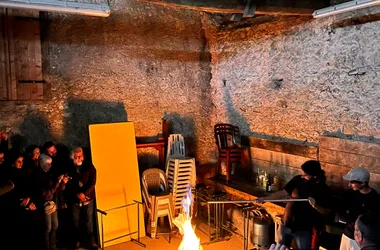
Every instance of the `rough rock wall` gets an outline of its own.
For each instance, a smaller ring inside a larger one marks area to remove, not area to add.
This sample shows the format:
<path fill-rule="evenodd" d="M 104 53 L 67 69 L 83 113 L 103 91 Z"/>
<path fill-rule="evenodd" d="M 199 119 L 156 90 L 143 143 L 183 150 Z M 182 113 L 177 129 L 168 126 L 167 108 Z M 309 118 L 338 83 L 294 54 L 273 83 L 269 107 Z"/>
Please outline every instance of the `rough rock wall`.
<path fill-rule="evenodd" d="M 318 137 L 323 134 L 346 135 L 363 140 L 379 141 L 380 137 L 380 118 L 379 114 L 380 98 L 380 7 L 373 8 L 321 19 L 310 19 L 291 17 L 258 17 L 248 26 L 241 25 L 237 28 L 223 27 L 208 36 L 212 55 L 212 78 L 211 82 L 215 109 L 213 123 L 226 121 L 241 126 L 242 134 L 302 143 L 306 141 L 313 144 L 318 142 Z"/>
<path fill-rule="evenodd" d="M 41 144 L 49 138 L 71 146 L 88 145 L 87 125 L 93 123 L 131 121 L 135 122 L 136 136 L 156 136 L 161 130 L 161 119 L 166 118 L 173 122 L 173 132 L 182 134 L 194 142 L 196 148 L 189 148 L 190 153 L 195 154 L 200 163 L 214 157 L 214 149 L 211 124 L 208 115 L 211 111 L 210 72 L 210 57 L 206 49 L 206 41 L 199 14 L 193 11 L 179 10 L 129 1 L 119 0 L 111 2 L 112 15 L 108 18 L 102 18 L 57 14 L 49 14 L 47 29 L 48 57 L 43 59 L 46 65 L 45 78 L 52 86 L 52 99 L 38 102 L 0 102 L 0 119 L 2 128 L 12 129 L 14 143 L 19 142 L 22 148 L 27 144 L 34 143 Z M 140 154 L 158 154 L 153 149 Z"/>

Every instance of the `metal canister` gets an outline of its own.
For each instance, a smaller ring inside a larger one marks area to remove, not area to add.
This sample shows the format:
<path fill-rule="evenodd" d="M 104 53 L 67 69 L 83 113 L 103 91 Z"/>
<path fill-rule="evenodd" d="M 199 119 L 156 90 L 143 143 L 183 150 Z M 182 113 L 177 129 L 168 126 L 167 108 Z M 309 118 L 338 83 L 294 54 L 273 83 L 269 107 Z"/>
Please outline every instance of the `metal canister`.
<path fill-rule="evenodd" d="M 269 214 L 261 212 L 262 211 L 257 210 L 253 210 L 252 212 L 253 224 L 253 229 L 251 235 L 251 243 L 257 246 L 262 247 L 269 247 L 274 241 L 274 224 Z"/>

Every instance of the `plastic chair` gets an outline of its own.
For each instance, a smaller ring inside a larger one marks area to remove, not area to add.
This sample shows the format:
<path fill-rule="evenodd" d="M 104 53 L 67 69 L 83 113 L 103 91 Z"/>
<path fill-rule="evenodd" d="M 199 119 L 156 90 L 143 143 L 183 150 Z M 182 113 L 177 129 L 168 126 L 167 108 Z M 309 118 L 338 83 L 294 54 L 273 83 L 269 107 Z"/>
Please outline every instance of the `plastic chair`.
<path fill-rule="evenodd" d="M 181 201 L 187 194 L 190 187 L 191 189 L 195 188 L 196 182 L 196 172 L 195 159 L 190 157 L 186 157 L 185 150 L 185 144 L 183 136 L 180 134 L 170 134 L 168 141 L 168 147 L 166 169 L 166 173 L 168 180 L 169 184 L 169 188 L 171 192 L 173 197 L 173 201 L 174 209 L 182 211 L 182 206 Z"/>
<path fill-rule="evenodd" d="M 173 197 L 174 207 L 175 210 L 179 209 L 181 212 L 183 208 L 182 205 L 182 201 L 184 197 L 189 193 L 189 189 L 193 190 L 195 189 L 196 181 L 195 158 L 186 157 L 182 159 L 176 159 L 172 158 L 168 161 L 166 173 L 168 180 L 168 185 Z"/>
<path fill-rule="evenodd" d="M 185 157 L 185 146 L 184 137 L 180 134 L 170 134 L 168 140 L 168 147 L 167 151 L 166 164 L 170 158 L 181 158 Z"/>
<path fill-rule="evenodd" d="M 170 228 L 171 231 L 173 227 L 172 219 L 173 219 L 174 212 L 172 195 L 169 190 L 168 185 L 168 181 L 164 172 L 160 169 L 155 168 L 151 168 L 144 171 L 142 175 L 142 193 L 147 210 L 149 214 L 149 218 L 151 230 L 150 234 L 152 238 L 156 238 L 157 232 L 157 223 L 159 217 L 168 216 Z"/>

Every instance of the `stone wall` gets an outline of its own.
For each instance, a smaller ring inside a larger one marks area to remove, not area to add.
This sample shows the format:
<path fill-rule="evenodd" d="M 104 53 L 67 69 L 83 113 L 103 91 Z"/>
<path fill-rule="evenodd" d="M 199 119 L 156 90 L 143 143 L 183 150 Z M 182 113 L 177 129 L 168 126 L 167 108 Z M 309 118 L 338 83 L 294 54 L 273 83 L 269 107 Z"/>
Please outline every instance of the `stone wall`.
<path fill-rule="evenodd" d="M 52 92 L 50 100 L 29 102 L 0 102 L 0 129 L 12 129 L 14 145 L 40 144 L 49 139 L 72 146 L 88 144 L 87 124 L 130 120 L 135 122 L 137 136 L 156 136 L 161 130 L 161 118 L 167 118 L 173 123 L 173 132 L 184 134 L 188 142 L 194 146 L 188 149 L 189 154 L 196 156 L 199 162 L 215 162 L 215 149 L 212 126 L 218 122 L 229 122 L 240 126 L 243 135 L 307 145 L 317 146 L 319 135 L 331 135 L 379 143 L 380 129 L 378 110 L 380 102 L 379 68 L 380 64 L 380 42 L 379 7 L 322 19 L 259 16 L 245 21 L 217 28 L 208 15 L 182 9 L 168 8 L 132 1 L 116 1 L 111 4 L 112 13 L 109 18 L 97 18 L 69 15 L 49 14 L 43 39 L 47 44 L 44 48 L 44 78 L 51 86 Z M 139 150 L 140 161 L 156 157 L 157 153 L 153 150 Z"/>
<path fill-rule="evenodd" d="M 280 140 L 291 140 L 295 142 L 317 144 L 319 136 L 323 134 L 349 134 L 365 140 L 380 138 L 380 120 L 378 108 L 380 103 L 380 24 L 379 19 L 380 7 L 355 12 L 356 16 L 350 13 L 321 19 L 313 19 L 293 17 L 258 17 L 245 26 L 243 24 L 220 27 L 214 34 L 209 34 L 212 57 L 212 78 L 211 83 L 215 107 L 214 122 L 228 121 L 241 127 L 243 134 L 266 138 L 276 138 Z"/>
<path fill-rule="evenodd" d="M 113 14 L 108 18 L 98 18 L 73 15 L 49 14 L 45 21 L 46 31 L 43 39 L 47 44 L 43 49 L 44 59 L 44 78 L 52 87 L 51 99 L 42 101 L 24 102 L 0 102 L 0 126 L 4 129 L 12 129 L 13 144 L 23 147 L 28 144 L 35 143 L 40 145 L 49 139 L 72 146 L 88 144 L 87 124 L 126 121 L 134 121 L 137 136 L 156 136 L 161 130 L 161 119 L 166 118 L 172 122 L 174 133 L 181 133 L 190 141 L 195 142 L 194 138 L 203 138 L 196 141 L 194 148 L 188 148 L 188 153 L 197 156 L 197 160 L 204 162 L 215 157 L 211 123 L 208 115 L 211 111 L 210 64 L 210 56 L 206 48 L 206 41 L 199 12 L 174 9 L 130 1 L 112 1 L 111 9 Z M 141 150 L 140 157 L 159 154 L 153 150 Z"/>
<path fill-rule="evenodd" d="M 210 17 L 205 16 L 204 25 L 210 27 L 206 33 L 212 56 L 212 75 L 211 84 L 215 109 L 212 123 L 227 122 L 240 126 L 243 135 L 283 142 L 288 142 L 300 145 L 318 146 L 320 136 L 325 135 L 376 143 L 380 142 L 380 118 L 379 114 L 380 94 L 380 6 L 326 18 L 316 19 L 296 17 L 261 17 L 219 27 L 213 27 Z M 285 180 L 290 174 L 298 174 L 301 161 L 307 158 L 261 149 L 251 148 L 251 157 L 253 165 L 265 168 L 283 166 Z"/>

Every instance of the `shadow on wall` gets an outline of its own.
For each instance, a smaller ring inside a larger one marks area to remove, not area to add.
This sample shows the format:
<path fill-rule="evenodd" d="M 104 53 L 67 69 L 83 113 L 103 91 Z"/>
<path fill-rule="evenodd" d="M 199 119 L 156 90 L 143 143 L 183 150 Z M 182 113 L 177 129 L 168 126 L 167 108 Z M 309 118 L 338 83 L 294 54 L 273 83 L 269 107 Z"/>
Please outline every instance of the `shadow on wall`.
<path fill-rule="evenodd" d="M 250 166 L 252 161 L 251 152 L 249 148 L 249 140 L 247 136 L 251 134 L 251 131 L 249 123 L 246 117 L 242 114 L 240 110 L 237 109 L 235 104 L 232 99 L 230 94 L 229 89 L 226 85 L 226 81 L 224 79 L 223 85 L 224 83 L 224 93 L 223 97 L 226 109 L 228 122 L 229 123 L 235 126 L 238 126 L 240 130 L 241 136 L 241 142 L 242 146 L 247 147 L 248 147 L 248 149 L 245 155 Z M 249 166 L 243 166 L 244 175 L 246 176 L 247 180 L 251 180 L 250 179 L 252 175 L 252 168 Z"/>
<path fill-rule="evenodd" d="M 84 152 L 90 161 L 92 161 L 89 139 L 89 131 L 88 126 L 91 124 L 112 123 L 119 122 L 127 122 L 127 114 L 123 103 L 102 101 L 96 101 L 73 99 L 68 99 L 65 106 L 67 107 L 66 112 L 64 115 L 65 118 L 64 123 L 64 131 L 62 139 L 62 143 L 70 146 L 71 148 L 79 146 L 83 147 Z M 97 242 L 99 242 L 99 233 L 96 227 L 95 232 Z M 94 221 L 97 221 L 97 214 L 94 212 Z"/>
<path fill-rule="evenodd" d="M 52 135 L 49 128 L 50 124 L 48 120 L 40 113 L 30 113 L 23 121 L 19 128 L 21 134 L 11 134 L 9 139 L 13 149 L 20 151 L 24 151 L 30 144 L 43 145 L 47 141 L 52 139 Z"/>
<path fill-rule="evenodd" d="M 150 168 L 160 168 L 157 154 L 146 152 L 139 153 L 138 151 L 138 162 L 140 177 L 144 171 Z M 163 169 L 161 170 L 165 171 L 165 169 Z"/>
<path fill-rule="evenodd" d="M 62 141 L 63 143 L 72 147 L 82 146 L 85 147 L 89 146 L 89 133 L 88 126 L 91 124 L 112 123 L 119 122 L 127 122 L 127 114 L 123 103 L 102 101 L 96 101 L 73 99 L 69 99 L 65 102 L 67 107 L 65 115 L 64 130 Z"/>
<path fill-rule="evenodd" d="M 340 129 L 339 129 L 335 132 L 323 131 L 322 135 L 324 136 L 335 137 L 337 138 L 351 140 L 363 142 L 375 143 L 380 144 L 380 138 L 376 138 L 372 136 L 365 136 L 354 134 L 346 134 Z"/>
<path fill-rule="evenodd" d="M 231 96 L 228 86 L 226 86 L 227 83 L 225 79 L 223 82 L 224 86 L 224 93 L 223 97 L 225 105 L 229 123 L 232 124 L 239 126 L 241 134 L 245 134 L 246 135 L 251 133 L 250 127 L 249 123 L 247 119 L 242 113 L 244 111 L 238 109 L 232 99 Z"/>
<path fill-rule="evenodd" d="M 170 133 L 175 134 L 181 134 L 184 136 L 185 144 L 185 150 L 186 155 L 192 157 L 197 158 L 196 153 L 196 147 L 197 149 L 196 140 L 196 135 L 194 118 L 189 116 L 181 116 L 180 114 L 176 113 L 165 113 L 163 119 L 168 120 L 169 122 L 169 129 Z"/>

